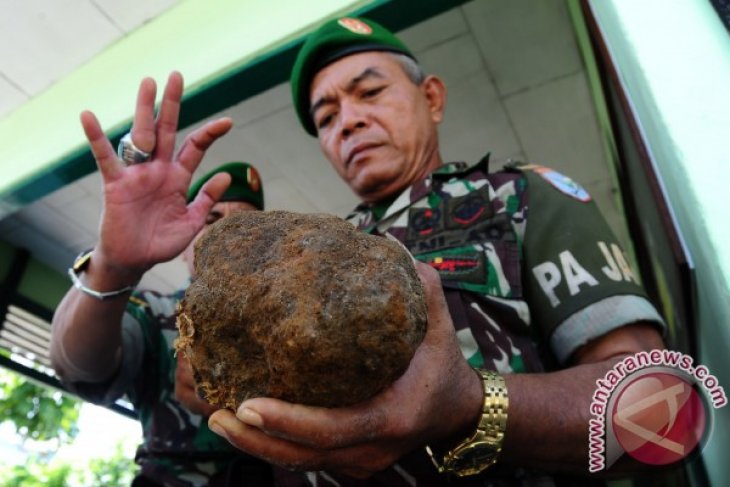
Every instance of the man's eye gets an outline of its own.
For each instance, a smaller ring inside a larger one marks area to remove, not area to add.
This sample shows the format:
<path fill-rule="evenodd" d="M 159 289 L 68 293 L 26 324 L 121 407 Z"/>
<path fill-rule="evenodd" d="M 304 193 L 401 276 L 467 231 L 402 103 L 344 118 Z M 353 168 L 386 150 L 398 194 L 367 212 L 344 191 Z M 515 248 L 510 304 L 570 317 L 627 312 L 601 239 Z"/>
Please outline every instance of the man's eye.
<path fill-rule="evenodd" d="M 325 128 L 326 127 L 332 122 L 333 118 L 333 114 L 328 114 L 320 118 L 320 119 L 317 125 L 319 129 Z"/>
<path fill-rule="evenodd" d="M 376 88 L 370 89 L 363 92 L 362 97 L 365 98 L 371 98 L 375 96 L 381 92 L 385 87 L 381 86 Z"/>

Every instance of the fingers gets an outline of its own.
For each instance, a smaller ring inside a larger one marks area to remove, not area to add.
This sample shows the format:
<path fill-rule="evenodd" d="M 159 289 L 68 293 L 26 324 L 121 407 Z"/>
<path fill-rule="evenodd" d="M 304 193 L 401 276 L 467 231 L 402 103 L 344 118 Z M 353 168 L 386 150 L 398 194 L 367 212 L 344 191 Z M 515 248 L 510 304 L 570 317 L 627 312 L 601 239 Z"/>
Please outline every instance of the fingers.
<path fill-rule="evenodd" d="M 230 410 L 219 410 L 209 417 L 209 426 L 213 431 L 227 439 L 233 446 L 257 457 L 290 470 L 306 471 L 323 470 L 335 471 L 359 478 L 365 478 L 395 462 L 394 455 L 379 453 L 379 449 L 367 446 L 337 449 L 324 449 L 313 447 L 271 436 L 255 427 L 246 424 L 237 419 Z"/>
<path fill-rule="evenodd" d="M 157 158 L 164 160 L 171 160 L 173 155 L 183 90 L 183 80 L 182 75 L 178 72 L 173 72 L 169 76 L 161 104 L 157 120 L 157 145 L 155 148 Z"/>
<path fill-rule="evenodd" d="M 209 122 L 188 135 L 185 139 L 177 154 L 176 160 L 192 174 L 200 163 L 207 149 L 220 137 L 226 134 L 232 126 L 232 120 L 226 117 Z"/>
<path fill-rule="evenodd" d="M 151 78 L 147 77 L 142 80 L 138 92 L 135 112 L 133 124 L 131 132 L 132 141 L 136 147 L 143 151 L 151 153 L 155 149 L 156 143 L 154 113 L 154 109 L 156 94 L 156 82 Z"/>
<path fill-rule="evenodd" d="M 238 420 L 230 410 L 219 410 L 211 415 L 209 419 L 209 426 L 213 431 L 227 439 L 233 446 L 265 460 L 289 469 L 298 470 L 306 469 L 321 463 L 318 452 L 304 446 L 281 439 L 270 436 L 255 427 L 250 426 Z"/>
<path fill-rule="evenodd" d="M 289 403 L 272 398 L 256 398 L 243 402 L 236 413 L 239 420 L 251 426 L 263 429 L 268 435 L 296 442 L 302 445 L 319 448 L 331 449 L 357 445 L 370 441 L 376 436 L 381 436 L 385 430 L 386 419 L 380 408 L 363 405 L 335 409 L 315 407 Z"/>
<path fill-rule="evenodd" d="M 423 285 L 429 319 L 429 331 L 436 329 L 450 333 L 452 332 L 453 326 L 451 322 L 448 307 L 438 272 L 430 266 L 421 262 L 416 262 L 416 270 Z"/>
<path fill-rule="evenodd" d="M 442 289 L 439 274 L 434 268 L 429 265 L 417 260 L 414 261 L 416 270 L 427 293 Z"/>
<path fill-rule="evenodd" d="M 155 152 L 155 160 L 170 161 L 174 152 L 183 88 L 183 78 L 179 72 L 172 72 L 168 79 L 157 119 L 155 120 L 155 112 L 156 82 L 151 78 L 144 78 L 140 84 L 131 134 L 132 141 L 136 147 L 145 152 Z M 233 121 L 229 118 L 222 118 L 206 124 L 188 135 L 178 152 L 176 160 L 192 174 L 200 163 L 206 151 L 214 141 L 229 131 Z M 95 158 L 104 160 L 108 171 L 112 170 L 107 149 L 100 137 L 106 138 L 100 128 L 93 114 L 82 115 L 82 124 L 90 144 L 96 149 Z M 116 161 L 115 153 L 112 148 L 111 154 Z M 106 139 L 106 146 L 111 146 Z"/>
<path fill-rule="evenodd" d="M 114 179 L 120 175 L 122 169 L 117 159 L 116 153 L 108 139 L 104 133 L 96 116 L 91 111 L 83 111 L 80 116 L 81 124 L 89 144 L 91 150 L 104 180 Z"/>
<path fill-rule="evenodd" d="M 202 186 L 196 197 L 188 206 L 188 210 L 196 221 L 204 221 L 209 212 L 213 206 L 223 195 L 228 188 L 231 182 L 231 176 L 226 173 L 219 173 L 214 176 Z"/>
<path fill-rule="evenodd" d="M 132 142 L 140 149 L 146 152 L 156 152 L 156 159 L 170 161 L 173 155 L 183 87 L 183 80 L 180 72 L 172 72 L 168 79 L 160 108 L 159 115 L 156 121 L 154 111 L 157 87 L 155 81 L 151 78 L 144 78 L 139 87 L 133 125 L 131 130 Z"/>

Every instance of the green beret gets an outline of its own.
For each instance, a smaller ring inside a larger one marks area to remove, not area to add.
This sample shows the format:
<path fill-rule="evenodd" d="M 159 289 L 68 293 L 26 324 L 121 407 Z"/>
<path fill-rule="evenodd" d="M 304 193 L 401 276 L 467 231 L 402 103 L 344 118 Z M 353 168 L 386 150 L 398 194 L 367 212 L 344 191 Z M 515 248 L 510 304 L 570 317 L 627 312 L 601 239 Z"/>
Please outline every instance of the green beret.
<path fill-rule="evenodd" d="M 304 129 L 312 136 L 317 136 L 317 131 L 310 113 L 310 89 L 312 80 L 321 69 L 333 62 L 348 55 L 368 51 L 387 51 L 401 53 L 415 59 L 409 49 L 391 32 L 376 22 L 362 18 L 346 17 L 329 21 L 321 26 L 308 37 L 298 54 L 291 75 L 291 86 L 295 110 Z"/>
<path fill-rule="evenodd" d="M 197 195 L 203 185 L 216 174 L 224 172 L 228 173 L 231 177 L 231 181 L 230 185 L 219 201 L 240 201 L 250 203 L 262 211 L 264 209 L 263 188 L 261 179 L 255 167 L 248 163 L 242 162 L 231 162 L 220 166 L 206 174 L 196 181 L 189 189 L 187 195 L 187 203 L 191 202 Z"/>

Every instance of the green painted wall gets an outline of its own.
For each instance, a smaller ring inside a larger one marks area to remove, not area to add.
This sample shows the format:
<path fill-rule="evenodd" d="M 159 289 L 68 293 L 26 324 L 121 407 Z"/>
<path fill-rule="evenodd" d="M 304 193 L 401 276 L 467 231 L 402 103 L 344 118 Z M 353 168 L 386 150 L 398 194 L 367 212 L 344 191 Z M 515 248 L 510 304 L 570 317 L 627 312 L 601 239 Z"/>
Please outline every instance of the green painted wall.
<path fill-rule="evenodd" d="M 7 288 L 3 291 L 9 294 L 12 303 L 12 290 L 28 299 L 52 312 L 57 306 L 71 285 L 69 279 L 31 256 L 27 263 L 20 279 L 15 288 Z M 13 264 L 18 258 L 21 251 L 8 243 L 0 240 L 0 285 L 12 285 L 12 283 L 6 283 L 7 274 Z"/>
<path fill-rule="evenodd" d="M 58 305 L 70 286 L 70 280 L 64 275 L 59 273 L 42 263 L 34 259 L 31 259 L 21 280 L 18 287 L 18 293 L 44 307 L 50 310 L 55 310 Z"/>

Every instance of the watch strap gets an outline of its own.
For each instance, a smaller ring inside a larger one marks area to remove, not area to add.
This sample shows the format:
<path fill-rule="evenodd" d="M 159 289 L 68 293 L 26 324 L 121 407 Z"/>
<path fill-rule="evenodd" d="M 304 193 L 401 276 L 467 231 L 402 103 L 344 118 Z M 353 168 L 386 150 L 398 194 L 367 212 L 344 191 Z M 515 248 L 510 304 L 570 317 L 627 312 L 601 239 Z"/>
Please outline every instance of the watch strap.
<path fill-rule="evenodd" d="M 495 372 L 474 368 L 482 382 L 484 393 L 481 416 L 477 427 L 474 433 L 445 454 L 436 456 L 430 446 L 425 447 L 439 473 L 452 473 L 460 477 L 478 474 L 496 463 L 498 456 L 501 451 L 507 420 L 507 412 L 509 405 L 506 383 L 501 375 Z M 480 462 L 466 466 L 462 462 L 466 456 L 473 455 L 474 449 L 481 449 Z"/>
<path fill-rule="evenodd" d="M 501 449 L 501 445 L 506 427 L 509 402 L 507 392 L 506 384 L 503 377 L 499 374 L 491 371 L 477 370 L 483 382 L 484 390 L 484 398 L 482 414 L 479 424 L 478 430 L 483 431 L 487 438 L 496 442 L 498 441 Z"/>

